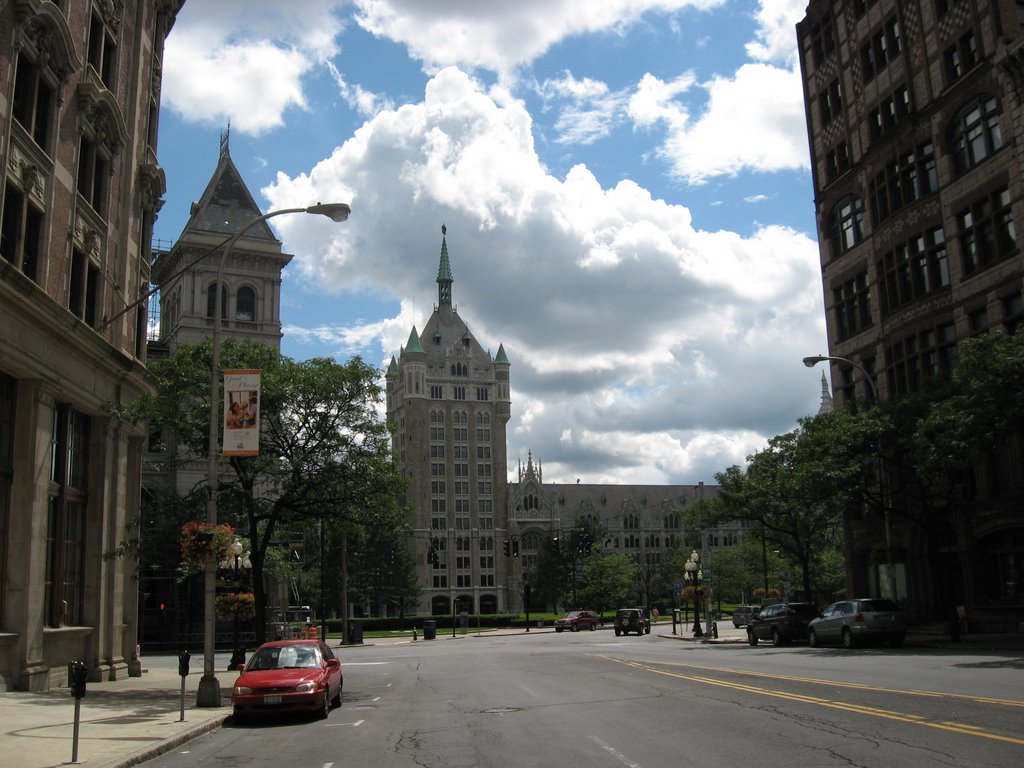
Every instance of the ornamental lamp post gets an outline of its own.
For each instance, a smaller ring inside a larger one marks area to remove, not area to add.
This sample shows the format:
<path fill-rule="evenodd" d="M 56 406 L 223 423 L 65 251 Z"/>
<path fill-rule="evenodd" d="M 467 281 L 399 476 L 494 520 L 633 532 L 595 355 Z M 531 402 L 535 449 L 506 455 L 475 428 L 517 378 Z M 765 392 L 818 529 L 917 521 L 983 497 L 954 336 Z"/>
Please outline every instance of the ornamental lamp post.
<path fill-rule="evenodd" d="M 336 222 L 346 221 L 351 211 L 350 205 L 343 203 L 318 204 L 313 206 L 275 210 L 259 216 L 246 223 L 225 243 L 216 274 L 213 324 L 211 336 L 210 407 L 208 430 L 207 491 L 207 522 L 212 526 L 217 525 L 217 487 L 218 431 L 221 421 L 219 390 L 220 374 L 220 349 L 223 302 L 223 273 L 230 254 L 236 243 L 248 230 L 273 217 L 295 213 L 323 215 Z M 217 707 L 221 705 L 220 685 L 215 674 L 215 633 L 216 621 L 215 606 L 217 561 L 214 557 L 207 560 L 204 576 L 204 673 L 198 684 L 196 707 Z"/>
<path fill-rule="evenodd" d="M 233 613 L 233 654 L 229 663 L 229 670 L 240 669 L 245 663 L 245 652 L 239 642 L 239 629 L 238 606 L 236 603 Z M 239 540 L 235 539 L 228 549 L 233 559 L 233 573 L 236 592 L 241 592 L 241 579 L 239 574 L 241 557 L 243 550 L 243 546 Z"/>
<path fill-rule="evenodd" d="M 700 554 L 694 549 L 689 559 L 685 564 L 685 579 L 687 583 L 692 589 L 694 608 L 694 616 L 693 633 L 694 637 L 703 637 L 703 632 L 700 622 L 700 607 L 699 599 L 703 577 L 700 565 Z"/>

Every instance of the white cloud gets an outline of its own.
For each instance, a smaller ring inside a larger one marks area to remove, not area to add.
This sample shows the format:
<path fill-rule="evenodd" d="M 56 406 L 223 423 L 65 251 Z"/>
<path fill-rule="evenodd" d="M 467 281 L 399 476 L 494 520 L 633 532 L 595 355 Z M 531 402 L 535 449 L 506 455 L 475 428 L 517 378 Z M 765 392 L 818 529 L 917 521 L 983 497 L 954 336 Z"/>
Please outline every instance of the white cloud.
<path fill-rule="evenodd" d="M 795 26 L 806 14 L 807 0 L 761 0 L 758 10 L 755 16 L 758 23 L 757 40 L 747 44 L 748 55 L 753 59 L 768 62 L 779 62 L 791 67 L 796 67 L 798 53 Z"/>
<path fill-rule="evenodd" d="M 544 54 L 555 44 L 571 36 L 604 31 L 620 32 L 649 13 L 669 13 L 688 7 L 707 9 L 721 5 L 725 0 L 522 0 L 505 3 L 452 0 L 425 3 L 420 0 L 354 0 L 360 11 L 358 21 L 368 32 L 406 45 L 413 57 L 422 61 L 428 72 L 435 72 L 451 64 L 473 69 L 481 68 L 506 74 Z"/>
<path fill-rule="evenodd" d="M 748 64 L 741 67 L 732 78 L 717 77 L 699 86 L 708 92 L 707 108 L 696 120 L 692 120 L 689 111 L 676 97 L 690 90 L 693 81 L 687 76 L 666 83 L 650 75 L 644 77 L 630 103 L 630 114 L 640 128 L 649 128 L 658 123 L 664 123 L 668 135 L 659 151 L 672 165 L 675 173 L 692 184 L 700 184 L 715 176 L 736 174 L 743 170 L 773 171 L 807 167 L 809 163 L 801 82 L 798 72 L 763 64 Z"/>
<path fill-rule="evenodd" d="M 546 474 L 551 480 L 582 451 L 608 472 L 593 482 L 688 482 L 705 479 L 760 446 L 765 435 L 787 430 L 818 390 L 816 376 L 808 387 L 800 357 L 822 347 L 823 329 L 817 250 L 812 239 L 784 227 L 764 226 L 750 237 L 695 229 L 687 208 L 658 200 L 630 180 L 604 188 L 584 165 L 576 166 L 561 180 L 544 170 L 533 145 L 530 116 L 501 88 L 488 89 L 460 70 L 448 67 L 430 80 L 422 102 L 382 111 L 307 174 L 283 175 L 263 191 L 274 209 L 326 199 L 352 200 L 353 217 L 341 227 L 309 217 L 284 217 L 278 223 L 295 258 L 290 268 L 325 292 L 369 290 L 402 299 L 401 316 L 376 325 L 330 330 L 339 345 L 362 344 L 379 332 L 382 360 L 397 352 L 413 324 L 422 329 L 434 298 L 441 223 L 447 223 L 456 305 L 486 349 L 503 343 L 512 361 L 515 414 L 510 429 L 510 457 L 544 446 Z M 750 398 L 751 371 L 757 371 L 758 398 Z"/>
<path fill-rule="evenodd" d="M 332 11 L 344 4 L 334 0 L 293 0 L 285 6 L 274 0 L 219 0 L 215 3 L 185 3 L 166 42 L 162 92 L 162 103 L 192 122 L 222 124 L 229 120 L 234 128 L 245 133 L 258 134 L 283 125 L 285 112 L 291 108 L 305 109 L 307 105 L 301 79 L 318 63 L 338 52 L 335 41 L 343 26 Z"/>

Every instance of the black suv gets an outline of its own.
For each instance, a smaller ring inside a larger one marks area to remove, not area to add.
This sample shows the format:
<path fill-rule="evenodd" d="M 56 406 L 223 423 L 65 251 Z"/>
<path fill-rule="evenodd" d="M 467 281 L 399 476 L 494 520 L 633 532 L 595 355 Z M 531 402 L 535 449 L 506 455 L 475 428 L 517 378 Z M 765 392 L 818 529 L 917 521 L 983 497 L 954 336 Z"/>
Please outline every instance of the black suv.
<path fill-rule="evenodd" d="M 775 647 L 788 645 L 794 641 L 806 641 L 808 637 L 808 624 L 818 616 L 818 610 L 813 603 L 790 602 L 763 607 L 757 617 L 751 620 L 747 627 L 747 634 L 749 645 L 756 646 L 759 640 L 771 640 Z"/>
<path fill-rule="evenodd" d="M 614 630 L 616 637 L 631 632 L 635 632 L 639 635 L 650 634 L 650 623 L 645 610 L 640 608 L 622 608 L 617 611 L 614 623 Z"/>

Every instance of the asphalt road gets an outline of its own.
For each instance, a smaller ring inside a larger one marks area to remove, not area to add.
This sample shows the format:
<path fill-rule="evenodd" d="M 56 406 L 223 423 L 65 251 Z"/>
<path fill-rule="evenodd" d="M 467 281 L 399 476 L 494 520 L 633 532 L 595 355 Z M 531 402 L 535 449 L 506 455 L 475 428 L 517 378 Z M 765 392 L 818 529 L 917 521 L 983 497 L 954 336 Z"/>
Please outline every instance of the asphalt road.
<path fill-rule="evenodd" d="M 963 653 L 921 648 L 818 649 L 733 645 L 710 646 L 651 637 L 616 637 L 604 631 L 507 637 L 475 637 L 340 650 L 345 676 L 344 704 L 323 721 L 296 719 L 233 723 L 146 764 L 150 768 L 344 768 L 472 768 L 581 765 L 614 768 L 674 768 L 691 764 L 718 766 L 907 766 L 1024 766 L 1024 662 L 1019 653 Z"/>

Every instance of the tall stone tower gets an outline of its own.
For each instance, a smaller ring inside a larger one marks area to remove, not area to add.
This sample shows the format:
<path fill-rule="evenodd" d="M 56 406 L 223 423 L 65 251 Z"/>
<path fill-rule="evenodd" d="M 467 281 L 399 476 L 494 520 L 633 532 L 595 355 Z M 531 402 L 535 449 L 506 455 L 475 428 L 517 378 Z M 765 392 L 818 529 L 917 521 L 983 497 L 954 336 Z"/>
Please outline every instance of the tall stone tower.
<path fill-rule="evenodd" d="M 393 426 L 393 445 L 397 463 L 408 481 L 407 500 L 413 511 L 413 534 L 422 594 L 419 611 L 442 615 L 457 611 L 492 613 L 504 610 L 510 601 L 505 559 L 498 544 L 504 539 L 507 525 L 506 428 L 510 415 L 509 361 L 502 345 L 493 357 L 478 343 L 452 302 L 453 281 L 444 225 L 438 274 L 438 303 L 420 334 L 414 327 L 405 346 L 391 362 L 386 377 L 388 419 Z"/>
<path fill-rule="evenodd" d="M 198 342 L 212 333 L 217 272 L 220 265 L 220 248 L 226 240 L 262 214 L 231 158 L 229 151 L 229 134 L 222 134 L 218 164 L 201 198 L 192 205 L 190 218 L 180 236 L 169 251 L 157 254 L 152 267 L 152 282 L 160 287 L 160 343 L 170 348 L 178 344 Z M 249 338 L 279 350 L 282 333 L 280 305 L 281 274 L 293 256 L 282 252 L 282 245 L 264 220 L 250 229 L 236 243 L 224 268 L 222 292 L 222 337 Z"/>

